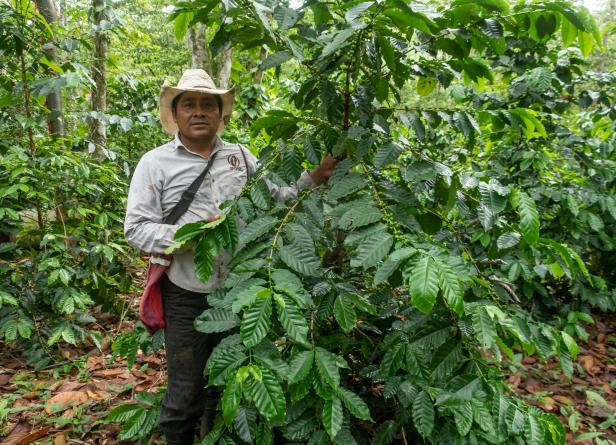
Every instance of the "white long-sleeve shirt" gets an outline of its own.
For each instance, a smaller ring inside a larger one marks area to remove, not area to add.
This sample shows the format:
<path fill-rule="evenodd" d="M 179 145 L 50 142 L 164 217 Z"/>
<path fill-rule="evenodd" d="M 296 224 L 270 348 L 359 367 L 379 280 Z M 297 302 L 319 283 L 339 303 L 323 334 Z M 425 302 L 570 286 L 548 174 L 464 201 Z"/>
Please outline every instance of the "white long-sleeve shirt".
<path fill-rule="evenodd" d="M 163 223 L 164 218 L 172 211 L 182 194 L 207 165 L 208 159 L 187 149 L 177 135 L 173 141 L 147 152 L 138 163 L 130 184 L 124 230 L 127 242 L 147 253 L 160 254 L 173 244 L 173 237 L 178 228 L 188 223 L 204 220 L 221 212 L 218 206 L 223 202 L 239 194 L 247 179 L 258 167 L 258 161 L 249 151 L 236 144 L 227 143 L 218 137 L 212 153 L 218 152 L 210 169 L 187 211 L 172 225 Z M 191 291 L 205 293 L 212 292 L 223 283 L 227 276 L 229 255 L 223 251 L 215 261 L 214 273 L 207 284 L 196 278 L 193 248 L 175 253 L 167 274 L 169 279 L 178 286 Z M 296 197 L 298 190 L 316 186 L 308 173 L 304 172 L 294 186 L 280 187 L 267 183 L 273 195 L 278 201 Z"/>

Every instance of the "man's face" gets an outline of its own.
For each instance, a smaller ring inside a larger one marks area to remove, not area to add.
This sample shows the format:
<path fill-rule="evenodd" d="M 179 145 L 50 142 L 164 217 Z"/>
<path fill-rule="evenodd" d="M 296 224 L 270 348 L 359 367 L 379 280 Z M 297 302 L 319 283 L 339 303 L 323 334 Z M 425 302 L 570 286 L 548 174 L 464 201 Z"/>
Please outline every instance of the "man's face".
<path fill-rule="evenodd" d="M 195 92 L 184 92 L 178 101 L 175 109 L 173 112 L 174 119 L 177 124 L 180 133 L 184 138 L 194 141 L 200 141 L 209 140 L 215 136 L 220 124 L 221 118 L 220 112 L 216 98 L 211 94 Z"/>

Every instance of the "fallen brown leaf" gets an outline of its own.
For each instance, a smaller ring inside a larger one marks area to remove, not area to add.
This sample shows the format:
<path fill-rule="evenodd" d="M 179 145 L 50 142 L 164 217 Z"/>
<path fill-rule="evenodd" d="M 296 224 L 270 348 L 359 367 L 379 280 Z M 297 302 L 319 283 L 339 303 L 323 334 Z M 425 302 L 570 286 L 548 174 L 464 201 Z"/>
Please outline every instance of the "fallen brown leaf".
<path fill-rule="evenodd" d="M 607 337 L 606 333 L 602 332 L 603 333 L 599 333 L 597 337 L 597 342 L 602 344 L 605 343 L 606 337 Z"/>
<path fill-rule="evenodd" d="M 64 433 L 59 433 L 54 437 L 53 441 L 53 445 L 66 445 L 67 443 Z"/>
<path fill-rule="evenodd" d="M 31 426 L 27 423 L 24 422 L 17 425 L 6 438 L 2 441 L 2 445 L 27 445 L 46 435 L 52 427 L 49 426 L 38 429 L 34 431 L 31 431 Z"/>
<path fill-rule="evenodd" d="M 60 393 L 63 392 L 74 391 L 82 388 L 85 384 L 81 382 L 75 381 L 67 381 L 69 382 L 62 383 L 60 387 L 57 388 L 56 392 Z"/>
<path fill-rule="evenodd" d="M 148 378 L 148 375 L 142 371 L 141 371 L 137 369 L 132 371 L 132 374 L 139 378 L 146 379 Z"/>
<path fill-rule="evenodd" d="M 22 396 L 23 399 L 30 400 L 34 400 L 38 398 L 40 394 L 34 391 L 30 391 L 25 393 Z"/>
<path fill-rule="evenodd" d="M 47 435 L 47 434 L 51 428 L 50 426 L 47 426 L 34 431 L 24 437 L 21 438 L 17 444 L 18 445 L 27 445 Z"/>
<path fill-rule="evenodd" d="M 141 363 L 147 363 L 154 366 L 160 366 L 162 363 L 161 359 L 158 358 L 153 356 L 141 355 L 138 360 Z"/>
<path fill-rule="evenodd" d="M 518 374 L 514 374 L 508 378 L 508 384 L 514 388 L 517 388 L 520 384 L 521 380 L 521 376 Z"/>
<path fill-rule="evenodd" d="M 528 392 L 532 394 L 535 394 L 541 391 L 542 389 L 542 387 L 541 386 L 533 385 L 527 385 L 524 389 Z"/>
<path fill-rule="evenodd" d="M 88 401 L 88 396 L 86 392 L 82 391 L 65 391 L 57 394 L 48 400 L 45 405 L 45 410 L 47 414 L 51 414 L 58 411 L 63 411 L 72 406 L 82 404 Z"/>
<path fill-rule="evenodd" d="M 578 361 L 582 366 L 587 373 L 592 373 L 592 371 L 594 364 L 594 358 L 590 355 L 583 355 L 578 357 Z"/>
<path fill-rule="evenodd" d="M 104 391 L 109 392 L 111 389 L 111 385 L 109 381 L 105 380 L 96 380 L 87 385 L 89 390 L 100 391 Z"/>
<path fill-rule="evenodd" d="M 18 399 L 13 403 L 12 407 L 15 408 L 19 407 L 28 406 L 32 404 L 32 402 L 25 399 Z"/>
<path fill-rule="evenodd" d="M 567 405 L 573 405 L 574 403 L 571 398 L 561 395 L 555 395 L 553 396 L 554 400 Z"/>
<path fill-rule="evenodd" d="M 64 359 L 68 360 L 71 359 L 71 350 L 65 348 L 59 347 L 61 355 L 62 355 Z"/>
<path fill-rule="evenodd" d="M 0 374 L 0 386 L 4 386 L 8 384 L 12 378 L 14 376 L 11 374 Z"/>
<path fill-rule="evenodd" d="M 103 364 L 102 363 L 103 359 L 99 356 L 89 356 L 87 360 L 86 365 L 86 369 L 89 371 L 94 371 L 98 369 L 102 368 Z"/>
<path fill-rule="evenodd" d="M 4 367 L 12 370 L 21 369 L 25 367 L 25 363 L 26 362 L 15 359 L 12 360 L 3 364 Z"/>
<path fill-rule="evenodd" d="M 28 434 L 31 429 L 31 426 L 25 422 L 21 422 L 15 425 L 8 435 L 2 442 L 3 445 L 14 445 L 18 444 L 22 437 L 24 437 Z"/>
<path fill-rule="evenodd" d="M 110 369 L 106 369 L 100 370 L 93 372 L 93 376 L 102 377 L 115 377 L 123 375 L 126 375 L 126 378 L 128 378 L 128 371 L 124 368 L 112 368 Z"/>

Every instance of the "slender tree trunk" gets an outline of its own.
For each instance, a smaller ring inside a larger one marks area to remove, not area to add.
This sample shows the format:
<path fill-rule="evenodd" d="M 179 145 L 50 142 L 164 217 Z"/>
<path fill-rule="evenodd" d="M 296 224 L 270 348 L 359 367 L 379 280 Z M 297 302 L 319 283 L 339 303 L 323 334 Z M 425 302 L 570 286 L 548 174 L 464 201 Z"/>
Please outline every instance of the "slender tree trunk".
<path fill-rule="evenodd" d="M 96 112 L 97 116 L 93 117 L 90 130 L 91 140 L 95 147 L 95 154 L 98 158 L 104 154 L 102 150 L 106 144 L 106 130 L 104 118 L 104 113 L 106 112 L 107 78 L 106 61 L 108 50 L 108 38 L 105 30 L 101 29 L 101 22 L 106 18 L 105 7 L 106 7 L 105 0 L 92 0 L 93 14 L 93 23 L 96 28 L 94 36 L 94 59 L 92 69 L 92 75 L 95 85 L 91 94 L 92 106 L 92 111 Z"/>
<path fill-rule="evenodd" d="M 218 78 L 218 87 L 224 89 L 228 88 L 230 83 L 231 70 L 232 66 L 232 61 L 233 49 L 229 44 L 221 53 L 220 58 Z"/>
<path fill-rule="evenodd" d="M 257 67 L 253 75 L 253 86 L 257 91 L 259 90 L 263 75 L 263 70 L 259 69 L 261 64 L 267 57 L 268 52 L 266 47 L 262 45 L 260 52 L 259 60 L 257 64 Z M 248 108 L 253 108 L 257 106 L 257 95 L 249 97 L 247 102 Z M 251 118 L 248 113 L 244 113 L 242 117 L 242 121 L 245 127 L 249 127 Z"/>
<path fill-rule="evenodd" d="M 211 53 L 209 48 L 209 44 L 207 36 L 207 30 L 206 25 L 202 23 L 198 25 L 198 32 L 202 43 L 203 49 L 203 56 L 204 54 L 203 65 L 204 69 L 211 75 L 213 74 L 213 69 Z"/>
<path fill-rule="evenodd" d="M 609 0 L 606 5 L 607 9 L 605 23 L 612 23 L 616 15 L 616 0 Z M 608 38 L 611 32 L 605 32 L 603 38 L 603 46 L 607 51 L 609 44 Z"/>
<path fill-rule="evenodd" d="M 60 90 L 59 89 L 50 93 L 46 99 L 46 105 L 50 112 L 48 116 L 48 125 L 50 134 L 64 135 L 64 127 L 62 103 Z M 36 0 L 35 2 L 38 10 L 45 19 L 52 29 L 54 24 L 59 22 L 60 17 L 57 9 L 54 0 Z M 57 50 L 52 34 L 46 52 L 48 58 L 55 63 L 58 63 Z"/>
<path fill-rule="evenodd" d="M 191 51 L 191 59 L 190 68 L 203 68 L 204 60 L 203 48 L 200 43 L 199 39 L 198 32 L 194 27 L 190 27 L 187 34 L 188 44 Z"/>
<path fill-rule="evenodd" d="M 253 79 L 255 85 L 260 85 L 262 80 L 263 74 L 263 72 L 259 67 L 263 61 L 267 58 L 267 48 L 264 46 L 262 46 L 260 52 L 259 62 L 257 68 L 257 69 L 254 74 Z"/>
<path fill-rule="evenodd" d="M 19 56 L 20 60 L 21 76 L 23 84 L 22 88 L 25 114 L 29 122 L 32 118 L 30 88 L 27 71 L 25 57 L 22 51 Z M 37 155 L 37 149 L 34 137 L 34 133 L 31 124 L 28 124 L 27 128 L 28 144 L 30 152 L 30 156 L 32 160 L 35 160 Z M 45 224 L 43 214 L 44 214 L 40 199 L 37 195 L 34 200 L 35 204 L 37 220 L 38 226 L 40 230 L 44 230 Z"/>
<path fill-rule="evenodd" d="M 204 24 L 200 23 L 196 28 L 190 27 L 187 36 L 189 49 L 191 50 L 191 62 L 190 67 L 204 69 L 209 73 L 211 73 L 211 66 L 205 26 Z"/>

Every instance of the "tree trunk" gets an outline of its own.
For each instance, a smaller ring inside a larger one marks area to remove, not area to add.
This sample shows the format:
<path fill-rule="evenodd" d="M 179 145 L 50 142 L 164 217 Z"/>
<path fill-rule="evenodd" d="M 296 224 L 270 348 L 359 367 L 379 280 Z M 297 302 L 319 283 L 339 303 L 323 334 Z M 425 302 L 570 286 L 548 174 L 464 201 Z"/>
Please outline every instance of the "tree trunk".
<path fill-rule="evenodd" d="M 220 58 L 218 78 L 218 87 L 222 89 L 227 89 L 229 86 L 231 73 L 233 49 L 229 44 L 221 53 Z"/>
<path fill-rule="evenodd" d="M 261 64 L 267 57 L 267 49 L 263 44 L 260 51 L 260 55 L 258 65 L 253 77 L 253 81 L 254 85 L 260 85 L 262 80 L 263 75 L 263 71 L 259 68 Z"/>
<path fill-rule="evenodd" d="M 259 60 L 255 71 L 253 75 L 253 83 L 252 87 L 256 90 L 254 95 L 248 97 L 247 102 L 247 109 L 256 108 L 258 102 L 257 95 L 260 90 L 260 86 L 264 72 L 259 68 L 263 61 L 267 58 L 268 52 L 266 47 L 262 45 L 260 52 Z M 250 125 L 251 119 L 250 115 L 247 113 L 242 114 L 242 121 L 244 126 L 247 127 Z"/>
<path fill-rule="evenodd" d="M 97 112 L 91 121 L 90 134 L 91 140 L 94 145 L 94 150 L 95 156 L 100 157 L 103 155 L 103 150 L 106 144 L 106 131 L 104 117 L 106 110 L 107 80 L 106 59 L 108 51 L 108 37 L 105 30 L 101 29 L 101 22 L 106 19 L 105 5 L 105 0 L 92 0 L 93 14 L 93 24 L 95 25 L 94 44 L 94 57 L 92 69 L 92 75 L 95 85 L 92 91 L 91 97 L 92 103 L 92 111 Z"/>
<path fill-rule="evenodd" d="M 64 126 L 62 104 L 61 94 L 59 89 L 50 93 L 46 98 L 46 105 L 50 112 L 47 118 L 48 122 L 49 133 L 52 134 L 64 135 Z M 54 0 L 36 0 L 35 2 L 38 10 L 53 30 L 54 24 L 58 22 L 60 17 L 57 9 Z M 53 35 L 50 35 L 50 40 L 46 52 L 48 58 L 55 63 L 58 63 L 57 50 L 54 41 Z"/>
<path fill-rule="evenodd" d="M 210 58 L 205 25 L 201 22 L 196 28 L 190 27 L 187 36 L 189 48 L 191 51 L 191 68 L 196 68 L 205 69 L 208 73 L 212 74 Z"/>
<path fill-rule="evenodd" d="M 606 5 L 607 9 L 606 14 L 605 23 L 609 24 L 613 22 L 616 15 L 616 0 L 609 0 Z M 611 32 L 605 32 L 603 36 L 603 47 L 607 50 L 609 45 L 608 38 Z"/>

